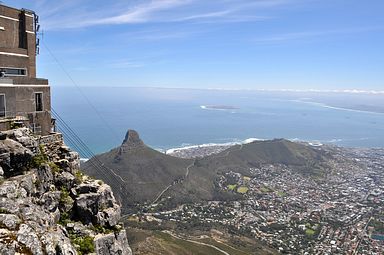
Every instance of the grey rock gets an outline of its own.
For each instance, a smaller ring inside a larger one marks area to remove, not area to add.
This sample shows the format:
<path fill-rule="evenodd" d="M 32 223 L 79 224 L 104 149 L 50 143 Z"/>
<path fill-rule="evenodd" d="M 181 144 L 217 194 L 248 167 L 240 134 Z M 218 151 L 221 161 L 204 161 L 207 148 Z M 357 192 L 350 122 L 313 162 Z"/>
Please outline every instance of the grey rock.
<path fill-rule="evenodd" d="M 86 223 L 90 223 L 99 225 L 104 226 L 112 226 L 116 225 L 120 216 L 120 207 L 117 205 L 111 189 L 107 184 L 98 185 L 96 180 L 91 183 L 79 185 L 77 189 L 80 194 L 76 199 L 76 215 L 78 215 L 79 219 Z"/>
<path fill-rule="evenodd" d="M 37 174 L 38 178 L 40 184 L 41 192 L 45 192 L 45 191 L 49 190 L 50 185 L 54 184 L 53 183 L 53 174 L 50 167 L 46 164 L 42 164 L 37 170 Z"/>
<path fill-rule="evenodd" d="M 33 148 L 37 147 L 38 143 L 33 137 L 31 134 L 31 131 L 27 128 L 20 128 L 13 130 L 5 131 L 8 137 L 20 143 L 25 147 L 29 148 Z"/>
<path fill-rule="evenodd" d="M 62 159 L 56 162 L 56 163 L 60 169 L 67 170 L 67 171 L 70 170 L 71 165 L 69 161 L 66 159 Z"/>
<path fill-rule="evenodd" d="M 7 138 L 7 134 L 3 132 L 0 132 L 0 140 L 5 140 Z"/>
<path fill-rule="evenodd" d="M 98 212 L 98 203 L 99 195 L 96 193 L 92 193 L 88 194 L 82 194 L 78 197 L 76 198 L 75 203 L 75 213 L 79 219 L 80 220 L 86 224 L 93 223 L 93 224 L 97 224 L 97 218 L 96 216 Z"/>
<path fill-rule="evenodd" d="M 69 233 L 81 236 L 95 236 L 95 229 L 91 226 L 113 227 L 117 225 L 120 219 L 120 207 L 117 203 L 109 186 L 85 176 L 80 183 L 73 174 L 79 169 L 80 162 L 78 153 L 70 151 L 64 144 L 61 136 L 37 138 L 31 135 L 29 129 L 11 130 L 0 134 L 0 180 L 6 179 L 0 183 L 0 254 L 11 255 L 23 253 L 57 255 L 78 255 L 69 237 Z M 127 239 L 124 230 L 107 235 L 99 235 L 97 240 L 98 254 L 131 254 Z M 43 139 L 44 151 L 48 162 L 60 166 L 60 171 L 53 172 L 49 164 L 43 164 L 35 169 L 31 169 L 31 161 L 33 157 L 40 149 L 37 143 Z M 71 216 L 71 220 L 81 220 L 75 223 L 69 223 L 64 227 L 58 224 L 60 217 L 65 211 Z M 62 189 L 68 190 L 70 194 L 62 196 Z"/>
<path fill-rule="evenodd" d="M 116 234 L 112 233 L 111 234 L 103 235 L 100 234 L 95 237 L 94 241 L 96 250 L 96 254 L 101 255 L 132 255 L 132 252 L 130 248 L 127 240 L 125 231 L 123 230 Z"/>
<path fill-rule="evenodd" d="M 37 235 L 33 229 L 27 225 L 25 224 L 21 224 L 20 227 L 19 231 L 17 233 L 17 241 L 22 244 L 26 246 L 34 255 L 43 255 L 42 245 Z"/>
<path fill-rule="evenodd" d="M 68 190 L 69 190 L 74 186 L 76 179 L 71 173 L 67 172 L 63 172 L 59 174 L 55 177 L 56 185 L 64 187 Z"/>
<path fill-rule="evenodd" d="M 89 183 L 82 183 L 76 187 L 76 190 L 78 194 L 83 194 L 94 193 L 98 192 L 99 186 L 96 182 L 93 182 Z"/>
<path fill-rule="evenodd" d="M 34 194 L 36 192 L 36 188 L 34 184 L 34 175 L 32 174 L 28 174 L 30 175 L 26 175 L 19 181 L 20 183 L 19 187 L 24 188 L 28 195 Z"/>
<path fill-rule="evenodd" d="M 44 193 L 41 198 L 41 202 L 44 208 L 49 211 L 52 212 L 53 212 L 57 209 L 59 205 L 61 192 L 59 191 L 53 191 Z"/>
<path fill-rule="evenodd" d="M 9 181 L 5 181 L 0 187 L 0 196 L 10 198 L 16 198 L 17 196 L 17 185 L 16 187 L 15 183 Z"/>
<path fill-rule="evenodd" d="M 12 176 L 20 174 L 27 169 L 31 160 L 34 155 L 31 150 L 23 146 L 19 143 L 11 139 L 7 139 L 0 142 L 0 165 L 3 169 L 5 176 Z"/>
<path fill-rule="evenodd" d="M 16 214 L 19 212 L 20 208 L 20 203 L 17 202 L 17 201 L 3 197 L 4 198 L 0 198 L 0 209 L 7 212 L 7 213 Z"/>
<path fill-rule="evenodd" d="M 120 207 L 116 205 L 116 206 L 108 208 L 100 212 L 98 212 L 97 217 L 97 221 L 98 221 L 100 225 L 105 226 L 112 227 L 118 224 L 121 217 L 121 212 Z"/>
<path fill-rule="evenodd" d="M 7 228 L 7 229 L 14 230 L 18 227 L 21 222 L 20 218 L 18 216 L 11 214 L 0 214 L 0 227 L 3 226 Z"/>
<path fill-rule="evenodd" d="M 0 254 L 5 255 L 12 255 L 16 254 L 17 241 L 13 240 L 13 232 L 6 229 L 0 229 Z"/>
<path fill-rule="evenodd" d="M 79 222 L 74 222 L 72 223 L 68 223 L 66 227 L 67 229 L 72 231 L 75 235 L 82 236 L 89 236 L 93 234 L 94 233 L 81 223 Z"/>
<path fill-rule="evenodd" d="M 76 249 L 75 249 L 71 243 L 69 238 L 65 235 L 64 229 L 60 227 L 55 231 L 51 231 L 44 234 L 41 238 L 41 240 L 45 247 L 45 251 L 47 255 L 58 255 L 56 254 L 65 255 L 77 255 Z"/>
<path fill-rule="evenodd" d="M 20 206 L 20 208 L 21 218 L 26 222 L 30 222 L 29 225 L 31 225 L 35 226 L 35 230 L 41 232 L 45 229 L 56 225 L 55 218 L 54 220 L 54 215 L 46 211 L 41 207 L 31 203 L 30 205 L 24 205 Z"/>

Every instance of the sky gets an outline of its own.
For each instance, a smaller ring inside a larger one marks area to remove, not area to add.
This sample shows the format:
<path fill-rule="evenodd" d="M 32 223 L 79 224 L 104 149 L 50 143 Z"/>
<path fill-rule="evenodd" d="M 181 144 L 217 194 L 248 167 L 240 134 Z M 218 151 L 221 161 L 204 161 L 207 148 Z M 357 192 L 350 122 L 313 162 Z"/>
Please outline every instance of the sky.
<path fill-rule="evenodd" d="M 6 5 L 34 10 L 40 17 L 41 31 L 41 52 L 38 58 L 38 76 L 50 79 L 51 86 L 103 86 L 158 87 L 250 89 L 344 90 L 348 89 L 371 90 L 384 90 L 384 0 L 153 0 L 64 0 L 60 1 L 44 0 L 2 0 Z"/>

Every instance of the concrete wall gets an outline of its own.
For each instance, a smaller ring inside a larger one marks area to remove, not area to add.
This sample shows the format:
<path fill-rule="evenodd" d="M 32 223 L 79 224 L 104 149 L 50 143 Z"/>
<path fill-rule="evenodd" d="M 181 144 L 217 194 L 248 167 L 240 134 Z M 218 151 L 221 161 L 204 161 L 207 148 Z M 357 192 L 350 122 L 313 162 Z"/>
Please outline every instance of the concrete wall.
<path fill-rule="evenodd" d="M 34 31 L 34 22 L 33 13 L 29 12 L 25 12 L 20 10 L 5 6 L 0 4 L 0 27 L 4 28 L 0 30 L 0 67 L 26 68 L 28 77 L 35 78 L 36 76 L 36 37 Z M 5 53 L 18 54 L 17 56 L 13 55 L 5 55 Z"/>
<path fill-rule="evenodd" d="M 49 134 L 51 131 L 51 109 L 50 90 L 49 86 L 5 86 L 0 85 L 0 94 L 5 94 L 6 102 L 6 118 L 13 118 L 17 116 L 22 116 L 30 119 L 24 123 L 28 126 L 29 125 L 36 124 L 36 126 L 40 126 L 43 135 Z M 38 92 L 43 93 L 43 111 L 36 112 L 36 108 L 35 95 Z M 0 125 L 0 130 L 5 130 L 9 128 L 9 123 L 8 125 L 3 123 L 4 124 Z"/>
<path fill-rule="evenodd" d="M 6 118 L 4 118 L 0 119 L 0 130 L 9 129 L 12 120 L 7 120 L 7 118 L 13 118 L 19 115 L 29 119 L 25 123 L 26 125 L 35 124 L 40 127 L 43 135 L 49 134 L 51 130 L 51 109 L 50 88 L 47 80 L 36 78 L 36 35 L 34 31 L 34 13 L 30 11 L 20 10 L 0 4 L 0 68 L 22 68 L 27 69 L 27 76 L 9 76 L 8 79 L 0 79 L 0 94 L 6 94 Z M 36 113 L 35 92 L 43 92 L 43 110 Z"/>

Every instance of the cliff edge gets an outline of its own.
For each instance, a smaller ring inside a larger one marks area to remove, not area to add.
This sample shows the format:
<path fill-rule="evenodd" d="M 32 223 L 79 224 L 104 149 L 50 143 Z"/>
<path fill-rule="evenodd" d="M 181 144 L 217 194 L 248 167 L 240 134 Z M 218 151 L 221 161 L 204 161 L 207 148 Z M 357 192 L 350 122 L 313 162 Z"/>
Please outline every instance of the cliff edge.
<path fill-rule="evenodd" d="M 110 254 L 131 255 L 132 253 L 123 227 L 120 223 L 120 207 L 117 203 L 110 187 L 99 180 L 95 180 L 82 174 L 79 169 L 80 163 L 78 154 L 72 151 L 65 145 L 61 135 L 57 134 L 44 137 L 36 137 L 26 128 L 0 132 L 0 254 L 21 254 L 52 255 L 101 254 L 106 255 Z"/>

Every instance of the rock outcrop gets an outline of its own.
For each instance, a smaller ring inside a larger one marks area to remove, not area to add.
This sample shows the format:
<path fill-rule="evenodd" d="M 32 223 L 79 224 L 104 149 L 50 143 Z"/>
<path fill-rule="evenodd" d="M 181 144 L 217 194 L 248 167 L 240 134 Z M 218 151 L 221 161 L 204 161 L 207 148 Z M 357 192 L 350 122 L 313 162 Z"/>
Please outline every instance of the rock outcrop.
<path fill-rule="evenodd" d="M 120 217 L 120 208 L 115 199 L 110 187 L 102 182 L 83 175 L 79 170 L 79 155 L 66 147 L 61 136 L 57 134 L 41 138 L 33 136 L 28 129 L 23 128 L 0 133 L 0 254 L 8 255 L 19 254 L 53 254 L 71 255 L 82 254 L 100 254 L 104 255 L 113 254 L 128 255 L 132 254 L 124 229 L 119 223 Z"/>

